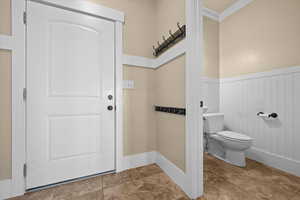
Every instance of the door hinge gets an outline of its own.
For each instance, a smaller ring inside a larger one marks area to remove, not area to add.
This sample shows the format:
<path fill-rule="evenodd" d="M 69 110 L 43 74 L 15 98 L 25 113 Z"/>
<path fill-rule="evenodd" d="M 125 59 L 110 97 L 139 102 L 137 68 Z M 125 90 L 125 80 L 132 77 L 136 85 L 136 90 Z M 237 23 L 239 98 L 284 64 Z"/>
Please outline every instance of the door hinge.
<path fill-rule="evenodd" d="M 26 162 L 23 166 L 23 176 L 26 177 L 27 175 L 27 166 Z"/>
<path fill-rule="evenodd" d="M 27 13 L 25 12 L 23 12 L 23 22 L 26 26 L 27 22 Z"/>
<path fill-rule="evenodd" d="M 23 100 L 25 101 L 27 98 L 27 89 L 25 88 L 23 88 Z"/>

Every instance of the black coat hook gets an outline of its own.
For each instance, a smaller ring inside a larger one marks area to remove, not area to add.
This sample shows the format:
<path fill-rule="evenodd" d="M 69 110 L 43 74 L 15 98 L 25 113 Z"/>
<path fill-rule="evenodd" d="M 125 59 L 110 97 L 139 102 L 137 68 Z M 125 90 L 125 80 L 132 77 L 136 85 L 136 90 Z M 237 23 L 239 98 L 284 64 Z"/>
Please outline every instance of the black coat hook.
<path fill-rule="evenodd" d="M 169 37 L 162 36 L 163 42 L 162 41 L 161 45 L 159 41 L 157 41 L 158 47 L 153 46 L 154 53 L 152 54 L 156 57 L 163 53 L 164 52 L 175 44 L 177 43 L 186 37 L 186 25 L 181 26 L 179 22 L 177 22 L 178 31 L 177 29 L 175 33 L 172 33 L 172 31 L 170 28 L 169 33 Z"/>
<path fill-rule="evenodd" d="M 169 33 L 172 38 L 174 38 L 174 35 L 173 35 L 171 30 L 169 30 Z"/>
<path fill-rule="evenodd" d="M 181 27 L 179 22 L 177 22 L 177 26 L 181 33 L 183 32 L 182 27 Z"/>

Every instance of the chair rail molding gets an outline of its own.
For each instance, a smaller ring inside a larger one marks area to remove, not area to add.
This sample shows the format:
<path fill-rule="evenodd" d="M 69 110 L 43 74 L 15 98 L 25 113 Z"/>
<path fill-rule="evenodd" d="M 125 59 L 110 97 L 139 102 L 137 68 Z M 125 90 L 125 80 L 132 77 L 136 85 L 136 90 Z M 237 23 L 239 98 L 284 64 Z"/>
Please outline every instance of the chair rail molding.
<path fill-rule="evenodd" d="M 124 54 L 123 57 L 123 65 L 125 65 L 137 67 L 141 67 L 154 69 L 158 68 L 163 65 L 164 65 L 182 55 L 185 54 L 186 50 L 186 41 L 184 40 L 180 42 L 173 47 L 168 50 L 158 57 L 156 58 L 149 58 L 141 56 L 135 56 Z"/>

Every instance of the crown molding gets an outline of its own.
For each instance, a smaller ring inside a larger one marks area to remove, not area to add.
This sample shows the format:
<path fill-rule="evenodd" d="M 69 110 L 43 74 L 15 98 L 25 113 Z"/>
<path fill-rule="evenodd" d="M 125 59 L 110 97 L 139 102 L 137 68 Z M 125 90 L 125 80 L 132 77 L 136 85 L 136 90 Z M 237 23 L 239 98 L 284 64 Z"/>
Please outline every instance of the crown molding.
<path fill-rule="evenodd" d="M 254 0 L 240 0 L 238 1 L 229 7 L 224 10 L 219 16 L 219 20 L 220 22 L 224 20 L 227 17 L 235 13 L 241 9 L 245 7 L 253 1 Z"/>
<path fill-rule="evenodd" d="M 203 16 L 205 16 L 216 21 L 221 22 L 226 18 L 231 15 L 232 15 L 241 9 L 245 7 L 253 1 L 254 0 L 240 0 L 238 1 L 227 8 L 220 14 L 217 12 L 213 10 L 207 8 L 203 8 Z"/>
<path fill-rule="evenodd" d="M 203 16 L 205 16 L 211 19 L 216 21 L 220 21 L 220 17 L 219 13 L 218 13 L 215 11 L 207 8 L 203 8 L 203 13 L 202 11 Z"/>

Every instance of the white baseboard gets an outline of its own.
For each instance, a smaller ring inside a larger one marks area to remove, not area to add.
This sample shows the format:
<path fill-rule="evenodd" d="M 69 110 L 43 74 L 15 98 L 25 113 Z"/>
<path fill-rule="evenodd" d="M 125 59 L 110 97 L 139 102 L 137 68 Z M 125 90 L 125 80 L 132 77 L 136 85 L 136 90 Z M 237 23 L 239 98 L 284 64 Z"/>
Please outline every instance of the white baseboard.
<path fill-rule="evenodd" d="M 129 169 L 143 166 L 155 163 L 176 183 L 181 189 L 187 193 L 186 186 L 186 174 L 174 164 L 158 152 L 154 151 L 152 152 L 147 152 L 139 154 L 127 156 L 124 157 L 124 159 L 122 167 L 123 171 Z"/>
<path fill-rule="evenodd" d="M 147 152 L 133 155 L 127 156 L 124 157 L 122 164 L 122 171 L 129 169 L 143 166 L 151 164 L 156 163 L 156 158 L 157 154 L 154 150 L 153 152 Z"/>
<path fill-rule="evenodd" d="M 11 179 L 7 179 L 5 180 L 0 180 L 0 200 L 5 199 L 12 197 L 11 194 Z"/>
<path fill-rule="evenodd" d="M 264 164 L 292 174 L 300 177 L 300 162 L 281 156 L 267 152 L 257 148 L 252 148 L 246 152 L 246 156 L 251 159 L 255 160 Z"/>
<path fill-rule="evenodd" d="M 183 171 L 170 161 L 161 154 L 158 151 L 157 153 L 157 157 L 156 162 L 161 169 L 179 186 L 181 187 L 181 189 L 187 193 L 188 193 L 187 189 L 186 188 L 187 184 L 186 183 L 186 175 Z"/>

